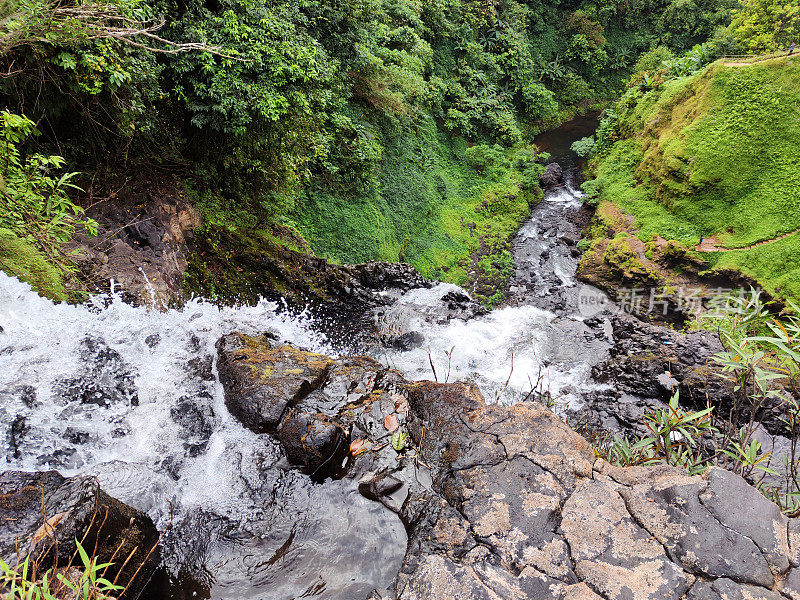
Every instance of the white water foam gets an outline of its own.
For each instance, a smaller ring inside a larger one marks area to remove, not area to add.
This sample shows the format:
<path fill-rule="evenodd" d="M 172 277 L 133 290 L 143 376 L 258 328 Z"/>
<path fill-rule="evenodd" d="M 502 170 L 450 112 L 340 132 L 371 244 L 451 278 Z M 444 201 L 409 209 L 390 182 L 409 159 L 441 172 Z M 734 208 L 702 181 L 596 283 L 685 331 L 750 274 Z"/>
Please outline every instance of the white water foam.
<path fill-rule="evenodd" d="M 229 454 L 256 447 L 254 435 L 237 424 L 225 409 L 220 383 L 192 375 L 191 361 L 198 358 L 210 367 L 218 337 L 235 330 L 257 335 L 268 330 L 298 346 L 336 355 L 335 350 L 324 335 L 313 329 L 310 316 L 278 313 L 275 303 L 261 302 L 255 306 L 221 308 L 202 300 L 192 300 L 179 310 L 160 311 L 125 304 L 119 294 L 93 297 L 86 306 L 55 304 L 33 292 L 30 286 L 0 272 L 0 409 L 0 428 L 10 440 L 12 423 L 23 417 L 26 433 L 0 462 L 18 469 L 39 470 L 54 468 L 65 474 L 94 473 L 109 492 L 150 513 L 158 521 L 167 518 L 167 499 L 175 503 L 204 505 L 226 513 L 236 509 L 230 502 L 231 481 L 239 478 Z M 187 396 L 207 395 L 214 428 L 206 453 L 192 461 L 192 469 L 183 468 L 178 482 L 165 474 L 164 459 L 176 453 L 185 441 L 170 414 Z M 128 373 L 138 402 L 97 400 L 69 401 L 64 398 L 65 383 L 81 378 L 97 387 L 112 390 L 123 384 Z M 88 352 L 90 365 L 95 366 L 95 373 L 86 373 Z M 207 485 L 212 476 L 216 485 Z M 94 353 L 86 345 L 91 340 Z"/>
<path fill-rule="evenodd" d="M 503 307 L 469 320 L 444 319 L 442 296 L 462 289 L 449 284 L 439 284 L 430 289 L 412 290 L 401 297 L 383 316 L 380 324 L 384 331 L 399 333 L 418 331 L 426 337 L 421 347 L 409 351 L 385 350 L 373 353 L 388 366 L 397 369 L 412 380 L 473 381 L 480 387 L 487 401 L 514 402 L 525 398 L 537 400 L 538 394 L 546 392 L 561 408 L 574 407 L 580 402 L 578 391 L 589 386 L 590 362 L 580 320 L 565 319 L 531 305 Z"/>

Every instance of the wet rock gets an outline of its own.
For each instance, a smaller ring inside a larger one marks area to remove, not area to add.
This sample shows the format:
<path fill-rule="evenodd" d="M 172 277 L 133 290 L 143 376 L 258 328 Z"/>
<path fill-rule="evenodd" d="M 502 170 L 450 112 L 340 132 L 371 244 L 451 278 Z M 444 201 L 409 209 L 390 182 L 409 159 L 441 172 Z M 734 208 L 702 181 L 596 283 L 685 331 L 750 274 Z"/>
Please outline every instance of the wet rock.
<path fill-rule="evenodd" d="M 203 451 L 213 431 L 215 422 L 215 415 L 211 404 L 212 398 L 208 392 L 202 392 L 193 397 L 189 396 L 184 396 L 180 398 L 177 404 L 170 409 L 171 418 L 181 427 L 181 436 L 185 439 L 184 446 L 190 456 L 195 456 Z"/>
<path fill-rule="evenodd" d="M 349 451 L 352 429 L 357 426 L 362 430 L 371 430 L 376 439 L 389 433 L 385 430 L 378 432 L 365 421 L 365 415 L 371 414 L 375 403 L 381 404 L 380 398 L 387 394 L 378 388 L 387 384 L 383 379 L 387 369 L 372 359 L 364 357 L 348 357 L 332 363 L 322 383 L 288 411 L 279 428 L 278 437 L 290 461 L 317 479 L 329 477 L 340 477 L 343 473 L 342 464 Z M 382 423 L 383 414 L 372 419 Z M 387 405 L 384 409 L 393 412 L 393 406 Z"/>
<path fill-rule="evenodd" d="M 85 372 L 73 378 L 64 379 L 55 385 L 56 390 L 66 401 L 84 404 L 94 404 L 101 407 L 107 407 L 121 403 L 137 407 L 139 400 L 135 380 L 136 373 L 122 358 L 120 354 L 101 339 L 87 337 L 82 342 L 80 351 L 81 361 Z"/>
<path fill-rule="evenodd" d="M 322 414 L 311 414 L 291 408 L 281 424 L 278 437 L 291 463 L 299 466 L 313 478 L 323 479 L 329 475 L 335 475 L 347 453 L 349 448 L 349 436 L 340 424 Z"/>
<path fill-rule="evenodd" d="M 345 272 L 351 276 L 351 282 L 354 288 L 361 286 L 370 290 L 381 291 L 392 289 L 407 291 L 411 289 L 431 287 L 432 282 L 424 277 L 412 266 L 406 263 L 391 263 L 372 261 L 366 263 L 342 267 Z"/>
<path fill-rule="evenodd" d="M 675 392 L 679 392 L 682 406 L 700 410 L 709 405 L 714 406 L 716 415 L 729 415 L 733 407 L 735 395 L 733 384 L 712 358 L 724 349 L 717 335 L 708 331 L 698 331 L 685 334 L 642 321 L 631 315 L 620 314 L 611 318 L 614 342 L 609 359 L 594 366 L 592 370 L 593 377 L 599 382 L 610 384 L 622 393 L 641 400 L 641 414 L 661 402 L 666 402 Z M 755 421 L 763 426 L 769 434 L 778 435 L 785 433 L 785 425 L 781 419 L 783 413 L 781 399 L 773 398 L 760 405 L 754 413 Z M 750 407 L 741 409 L 740 426 L 746 425 L 750 418 Z"/>
<path fill-rule="evenodd" d="M 589 394 L 587 405 L 581 415 L 595 429 L 624 433 L 628 435 L 642 433 L 641 421 L 645 413 L 664 406 L 675 392 L 680 392 L 681 405 L 699 410 L 711 404 L 718 414 L 728 414 L 734 393 L 732 385 L 711 358 L 724 349 L 718 337 L 711 332 L 701 331 L 685 334 L 642 321 L 631 315 L 617 314 L 610 318 L 613 340 L 609 358 L 592 367 L 593 378 L 598 382 L 611 385 L 613 389 Z M 776 413 L 764 408 L 757 415 L 769 429 L 780 429 Z"/>
<path fill-rule="evenodd" d="M 219 376 L 224 389 L 226 405 L 232 414 L 245 426 L 258 433 L 273 430 L 280 422 L 288 406 L 295 404 L 321 385 L 333 361 L 327 357 L 297 350 L 289 346 L 273 347 L 267 338 L 249 338 L 235 333 L 224 337 L 217 343 Z"/>
<path fill-rule="evenodd" d="M 195 378 L 205 381 L 214 381 L 215 378 L 212 370 L 213 358 L 210 354 L 203 356 L 198 356 L 187 361 L 187 370 L 189 375 Z"/>
<path fill-rule="evenodd" d="M 15 564 L 29 554 L 41 559 L 40 568 L 48 568 L 57 558 L 59 567 L 67 565 L 76 551 L 75 540 L 83 540 L 83 546 L 91 551 L 96 547 L 96 555 L 101 562 L 134 553 L 118 580 L 125 583 L 130 581 L 139 565 L 143 566 L 129 591 L 129 597 L 135 597 L 150 575 L 158 562 L 158 549 L 148 556 L 160 537 L 149 517 L 109 496 L 100 489 L 95 479 L 88 477 L 65 478 L 54 471 L 31 473 L 8 471 L 0 474 L 0 496 L 3 509 L 0 513 L 0 557 L 8 564 Z M 116 565 L 109 568 L 110 580 L 114 578 L 123 561 L 117 561 Z"/>
<path fill-rule="evenodd" d="M 76 445 L 85 444 L 89 440 L 91 435 L 89 432 L 78 429 L 74 427 L 67 427 L 64 432 L 63 438 L 69 442 Z"/>
<path fill-rule="evenodd" d="M 380 501 L 384 498 L 391 495 L 397 491 L 404 485 L 403 481 L 387 473 L 383 473 L 369 480 L 359 483 L 358 489 L 363 496 L 376 501 Z"/>
<path fill-rule="evenodd" d="M 23 385 L 16 389 L 14 392 L 21 400 L 25 406 L 29 408 L 33 407 L 36 403 L 37 396 L 35 387 L 28 385 Z"/>
<path fill-rule="evenodd" d="M 408 546 L 401 569 L 391 586 L 376 596 L 411 599 L 480 598 L 527 598 L 585 600 L 671 599 L 776 598 L 773 588 L 781 580 L 788 596 L 797 576 L 789 572 L 790 564 L 800 564 L 800 526 L 786 520 L 772 504 L 736 475 L 713 468 L 701 478 L 667 466 L 618 468 L 596 459 L 590 444 L 541 404 L 487 405 L 475 384 L 410 382 L 371 359 L 350 356 L 336 360 L 315 357 L 326 366 L 319 382 L 289 406 L 275 434 L 291 463 L 307 472 L 321 468 L 331 477 L 327 464 L 347 464 L 341 477 L 356 481 L 361 495 L 382 504 L 400 516 L 408 533 Z M 286 370 L 301 372 L 309 359 L 299 351 L 281 350 L 282 370 L 262 371 L 273 349 L 262 341 L 240 337 L 219 343 L 235 353 L 250 348 L 239 360 L 241 386 L 266 385 L 273 377 L 283 385 Z M 406 447 L 392 447 L 392 431 L 411 433 Z M 292 396 L 301 384 L 295 379 L 284 396 Z"/>
<path fill-rule="evenodd" d="M 404 351 L 408 351 L 420 347 L 424 343 L 425 339 L 424 335 L 416 331 L 412 331 L 397 335 L 388 335 L 382 336 L 381 340 L 386 347 Z"/>
<path fill-rule="evenodd" d="M 106 288 L 112 279 L 118 284 L 126 299 L 133 302 L 165 306 L 183 299 L 184 275 L 188 265 L 189 246 L 193 239 L 195 229 L 202 224 L 200 214 L 185 197 L 178 182 L 167 182 L 161 179 L 156 185 L 144 179 L 139 182 L 124 181 L 114 187 L 115 201 L 98 203 L 88 211 L 87 216 L 94 218 L 99 224 L 97 236 L 89 236 L 79 230 L 69 245 L 76 253 L 76 261 L 86 277 L 101 288 Z"/>
<path fill-rule="evenodd" d="M 487 313 L 487 309 L 473 300 L 466 294 L 460 290 L 454 290 L 442 295 L 442 301 L 446 306 L 448 313 L 445 319 L 449 320 L 455 318 L 467 320 Z"/>
<path fill-rule="evenodd" d="M 25 435 L 29 432 L 30 428 L 27 424 L 27 420 L 25 416 L 21 415 L 17 415 L 14 419 L 8 433 L 8 447 L 7 456 L 9 460 L 20 458 L 21 454 L 20 447 L 24 440 Z"/>
<path fill-rule="evenodd" d="M 718 396 L 729 395 L 730 391 L 722 379 L 709 369 L 710 357 L 724 349 L 718 337 L 710 332 L 702 331 L 684 334 L 644 322 L 630 315 L 616 315 L 611 319 L 614 341 L 610 359 L 594 368 L 593 373 L 597 380 L 604 383 L 611 383 L 618 389 L 626 393 L 654 398 L 668 399 L 676 390 L 663 379 L 665 372 L 670 380 L 676 382 L 685 402 L 695 401 L 705 403 L 706 393 Z"/>
<path fill-rule="evenodd" d="M 547 165 L 543 173 L 539 177 L 540 184 L 543 189 L 555 187 L 562 184 L 563 180 L 563 171 L 561 166 L 558 163 L 554 162 Z"/>

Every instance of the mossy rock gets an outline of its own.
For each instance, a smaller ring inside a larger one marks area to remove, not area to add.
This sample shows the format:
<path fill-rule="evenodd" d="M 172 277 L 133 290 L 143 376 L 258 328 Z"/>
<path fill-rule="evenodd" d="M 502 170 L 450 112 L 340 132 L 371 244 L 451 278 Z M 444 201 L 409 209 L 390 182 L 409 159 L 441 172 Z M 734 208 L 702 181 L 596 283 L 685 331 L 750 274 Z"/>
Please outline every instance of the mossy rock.
<path fill-rule="evenodd" d="M 7 229 L 0 229 L 0 267 L 4 272 L 30 284 L 36 292 L 54 301 L 65 301 L 71 299 L 72 295 L 65 286 L 66 275 L 62 269 L 54 265 L 45 254 L 40 251 L 31 243 Z"/>

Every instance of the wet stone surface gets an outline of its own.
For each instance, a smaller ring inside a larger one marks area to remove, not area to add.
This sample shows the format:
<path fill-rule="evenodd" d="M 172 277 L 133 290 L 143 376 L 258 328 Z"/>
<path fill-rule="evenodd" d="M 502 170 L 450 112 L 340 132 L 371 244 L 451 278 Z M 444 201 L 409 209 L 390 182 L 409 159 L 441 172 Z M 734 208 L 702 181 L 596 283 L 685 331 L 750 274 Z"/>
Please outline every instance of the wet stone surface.
<path fill-rule="evenodd" d="M 109 557 L 113 555 L 131 556 L 131 561 L 120 570 L 120 564 L 110 566 L 108 574 L 111 580 L 118 576 L 123 585 L 130 583 L 131 596 L 138 595 L 157 565 L 160 553 L 156 547 L 159 536 L 153 523 L 147 515 L 107 495 L 92 477 L 65 478 L 55 471 L 36 472 L 6 471 L 0 474 L 0 557 L 6 564 L 14 566 L 29 555 L 37 559 L 42 570 L 57 566 L 64 567 L 73 563 L 76 550 L 75 539 L 83 540 L 83 546 L 91 551 L 96 548 L 99 555 Z M 133 578 L 140 565 L 139 573 Z"/>
<path fill-rule="evenodd" d="M 596 459 L 588 443 L 541 404 L 487 405 L 476 385 L 460 383 L 411 382 L 368 358 L 331 359 L 326 376 L 297 401 L 310 424 L 316 420 L 321 433 L 334 426 L 349 446 L 340 485 L 355 481 L 363 497 L 380 503 L 400 517 L 408 533 L 408 546 L 398 574 L 387 588 L 375 590 L 370 598 L 586 599 L 777 598 L 779 585 L 792 585 L 796 575 L 784 581 L 794 556 L 789 533 L 800 528 L 739 476 L 713 468 L 701 478 L 667 466 L 618 468 Z M 302 469 L 326 451 L 336 456 L 335 447 L 303 442 L 302 436 L 292 444 L 293 462 Z M 258 386 L 286 389 L 286 373 L 263 374 L 258 373 Z M 272 350 L 264 348 L 238 362 L 259 366 Z M 246 384 L 226 385 L 229 403 Z M 401 432 L 411 435 L 404 447 L 393 443 Z M 306 380 L 298 376 L 291 388 L 298 391 Z M 294 353 L 297 370 L 305 359 Z M 242 337 L 244 348 L 253 343 Z"/>

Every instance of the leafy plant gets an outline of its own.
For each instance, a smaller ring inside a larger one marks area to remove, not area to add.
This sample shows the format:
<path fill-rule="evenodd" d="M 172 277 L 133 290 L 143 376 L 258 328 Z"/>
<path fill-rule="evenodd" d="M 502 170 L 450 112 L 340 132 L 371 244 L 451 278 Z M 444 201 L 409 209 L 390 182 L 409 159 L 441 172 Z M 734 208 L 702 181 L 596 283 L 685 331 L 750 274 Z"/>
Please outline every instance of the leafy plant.
<path fill-rule="evenodd" d="M 91 558 L 81 544 L 76 539 L 77 549 L 82 562 L 82 569 L 49 569 L 39 577 L 35 574 L 36 570 L 29 557 L 16 567 L 12 567 L 0 559 L 0 593 L 4 600 L 112 600 L 115 593 L 124 590 L 123 586 L 117 585 L 105 578 L 104 573 L 113 563 L 98 563 L 96 556 Z"/>
<path fill-rule="evenodd" d="M 734 461 L 734 464 L 740 465 L 740 471 L 743 477 L 748 477 L 753 475 L 754 471 L 759 471 L 766 474 L 779 475 L 777 471 L 766 466 L 769 462 L 771 452 L 762 452 L 761 444 L 758 440 L 752 439 L 748 442 L 738 441 L 733 441 L 728 448 L 721 448 L 720 451 Z M 746 439 L 746 431 L 739 431 L 743 439 Z"/>
<path fill-rule="evenodd" d="M 593 136 L 585 137 L 578 140 L 571 145 L 571 150 L 581 157 L 588 157 L 594 152 L 596 144 L 595 140 Z"/>
<path fill-rule="evenodd" d="M 676 391 L 665 408 L 656 410 L 644 416 L 644 424 L 650 434 L 634 442 L 624 438 L 617 437 L 611 444 L 608 450 L 608 457 L 610 461 L 620 465 L 664 463 L 686 469 L 691 475 L 705 471 L 707 461 L 699 444 L 704 436 L 713 434 L 715 430 L 711 424 L 712 406 L 697 412 L 686 411 L 679 405 L 679 393 Z"/>
<path fill-rule="evenodd" d="M 800 466 L 796 447 L 800 436 L 800 404 L 797 399 L 800 391 L 800 308 L 791 302 L 789 306 L 795 312 L 780 319 L 770 312 L 759 291 L 753 290 L 746 294 L 720 296 L 712 302 L 713 309 L 700 318 L 700 326 L 717 330 L 726 349 L 712 358 L 721 370 L 719 376 L 730 380 L 734 392 L 726 415 L 714 415 L 711 407 L 692 413 L 680 407 L 676 393 L 666 409 L 658 409 L 645 415 L 643 422 L 650 433 L 637 440 L 617 436 L 611 441 L 600 438 L 596 445 L 599 452 L 611 462 L 620 466 L 665 463 L 684 468 L 690 473 L 701 473 L 708 464 L 719 464 L 747 478 L 787 513 L 794 514 L 800 510 Z M 765 452 L 755 434 L 762 408 L 768 404 L 771 411 L 778 411 L 790 444 L 781 473 L 776 469 L 776 459 L 770 450 Z"/>
<path fill-rule="evenodd" d="M 12 114 L 5 109 L 0 114 L 0 203 L 3 209 L 0 213 L 0 227 L 13 231 L 21 236 L 31 238 L 44 250 L 53 255 L 57 254 L 58 244 L 69 240 L 78 224 L 83 225 L 91 235 L 96 233 L 97 223 L 90 219 L 81 219 L 84 210 L 72 202 L 66 191 L 79 188 L 71 182 L 77 173 L 56 174 L 65 163 L 63 157 L 34 154 L 24 157 L 20 147 L 27 139 L 37 133 L 33 122 L 26 117 Z"/>

